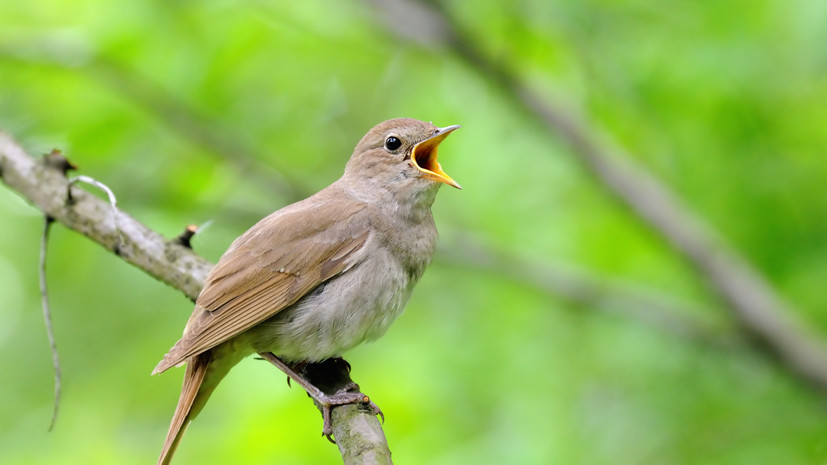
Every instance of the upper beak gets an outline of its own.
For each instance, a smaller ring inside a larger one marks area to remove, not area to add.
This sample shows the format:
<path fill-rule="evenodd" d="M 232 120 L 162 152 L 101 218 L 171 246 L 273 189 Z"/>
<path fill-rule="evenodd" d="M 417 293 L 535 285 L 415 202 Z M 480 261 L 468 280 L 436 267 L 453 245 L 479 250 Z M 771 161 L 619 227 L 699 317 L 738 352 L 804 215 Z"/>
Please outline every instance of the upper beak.
<path fill-rule="evenodd" d="M 425 177 L 434 181 L 445 183 L 459 189 L 463 189 L 460 185 L 444 172 L 437 160 L 437 149 L 439 144 L 453 131 L 460 128 L 460 124 L 442 128 L 438 128 L 432 136 L 418 143 L 413 147 L 411 158 L 414 164 Z"/>

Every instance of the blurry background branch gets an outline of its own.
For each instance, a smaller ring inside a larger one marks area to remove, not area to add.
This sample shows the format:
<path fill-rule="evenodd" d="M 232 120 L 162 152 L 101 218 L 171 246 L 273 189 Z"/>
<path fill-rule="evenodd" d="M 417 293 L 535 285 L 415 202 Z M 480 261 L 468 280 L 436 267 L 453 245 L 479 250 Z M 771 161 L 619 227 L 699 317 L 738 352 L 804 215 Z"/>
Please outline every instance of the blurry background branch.
<path fill-rule="evenodd" d="M 488 79 L 505 93 L 511 101 L 567 144 L 571 152 L 610 194 L 628 207 L 689 262 L 731 309 L 744 331 L 782 360 L 786 366 L 810 382 L 823 389 L 827 389 L 827 348 L 818 335 L 800 321 L 795 310 L 783 299 L 751 264 L 723 241 L 716 232 L 678 198 L 674 192 L 639 165 L 598 128 L 588 124 L 585 119 L 549 101 L 526 85 L 507 67 L 488 57 L 473 39 L 467 35 L 442 2 L 421 0 L 371 0 L 386 16 L 385 24 L 395 25 L 389 30 L 407 39 L 429 46 L 447 47 L 481 75 Z M 392 21 L 404 16 L 407 21 Z"/>
<path fill-rule="evenodd" d="M 196 299 L 203 285 L 203 281 L 212 264 L 174 240 L 168 240 L 110 204 L 82 190 L 71 186 L 65 175 L 66 168 L 72 166 L 56 151 L 39 161 L 28 155 L 9 135 L 0 130 L 0 177 L 7 186 L 21 195 L 48 218 L 82 234 L 148 274 L 182 292 L 192 300 Z M 361 464 L 390 463 L 390 454 L 381 425 L 373 414 L 353 404 L 334 408 L 334 432 L 345 464 Z M 352 384 L 347 370 L 330 370 L 331 393 Z M 113 208 L 117 217 L 113 218 Z"/>
<path fill-rule="evenodd" d="M 108 87 L 158 121 L 160 125 L 171 129 L 184 139 L 210 153 L 232 163 L 247 177 L 257 184 L 266 192 L 270 192 L 291 202 L 298 200 L 308 195 L 307 189 L 275 167 L 256 161 L 257 148 L 239 134 L 234 134 L 221 122 L 199 111 L 166 90 L 150 77 L 91 50 L 84 44 L 61 37 L 47 37 L 42 39 L 28 41 L 24 44 L 0 45 L 0 56 L 6 59 L 47 67 L 54 67 L 70 70 L 81 68 L 87 75 Z"/>
<path fill-rule="evenodd" d="M 576 270 L 565 266 L 520 259 L 485 246 L 468 234 L 463 234 L 446 245 L 440 246 L 436 261 L 463 269 L 485 272 L 546 293 L 551 298 L 560 299 L 579 309 L 586 311 L 601 311 L 618 314 L 635 323 L 646 325 L 665 334 L 716 347 L 732 347 L 737 338 L 712 324 L 691 316 L 700 313 L 698 306 L 639 285 L 633 286 L 627 283 L 617 283 L 586 270 Z"/>

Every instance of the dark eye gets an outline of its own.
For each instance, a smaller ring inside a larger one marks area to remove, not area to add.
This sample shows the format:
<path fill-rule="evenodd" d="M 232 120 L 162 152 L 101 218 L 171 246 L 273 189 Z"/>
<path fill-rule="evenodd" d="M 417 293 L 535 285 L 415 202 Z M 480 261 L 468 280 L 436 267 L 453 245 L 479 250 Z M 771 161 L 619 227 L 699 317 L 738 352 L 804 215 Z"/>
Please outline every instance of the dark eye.
<path fill-rule="evenodd" d="M 385 141 L 385 148 L 390 151 L 394 151 L 401 147 L 402 143 L 398 138 L 393 136 L 389 136 Z"/>

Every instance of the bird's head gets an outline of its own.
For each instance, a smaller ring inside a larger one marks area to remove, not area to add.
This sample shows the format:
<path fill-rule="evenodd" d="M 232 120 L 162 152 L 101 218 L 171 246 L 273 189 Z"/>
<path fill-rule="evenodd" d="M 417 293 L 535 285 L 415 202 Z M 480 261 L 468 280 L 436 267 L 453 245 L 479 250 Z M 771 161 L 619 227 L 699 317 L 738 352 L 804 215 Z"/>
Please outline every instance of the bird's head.
<path fill-rule="evenodd" d="M 440 128 L 430 123 L 408 118 L 399 118 L 386 121 L 372 128 L 357 145 L 352 156 L 345 169 L 345 177 L 364 183 L 377 184 L 395 192 L 414 194 L 419 191 L 429 191 L 436 188 L 442 183 L 461 189 L 460 185 L 443 171 L 437 159 L 437 149 L 440 143 L 453 131 L 461 127 L 457 125 Z"/>

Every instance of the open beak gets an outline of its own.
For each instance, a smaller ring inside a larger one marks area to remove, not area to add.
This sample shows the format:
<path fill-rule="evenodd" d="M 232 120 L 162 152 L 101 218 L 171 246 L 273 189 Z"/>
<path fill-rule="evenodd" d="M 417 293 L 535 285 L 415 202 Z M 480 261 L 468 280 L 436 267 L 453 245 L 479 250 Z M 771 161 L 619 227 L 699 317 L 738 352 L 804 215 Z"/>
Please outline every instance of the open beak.
<path fill-rule="evenodd" d="M 425 178 L 444 183 L 459 189 L 463 189 L 460 185 L 444 172 L 437 160 L 437 149 L 440 143 L 453 131 L 462 127 L 458 125 L 454 125 L 442 128 L 438 128 L 432 136 L 418 143 L 413 147 L 412 152 L 411 159 L 418 170 L 422 173 Z"/>

